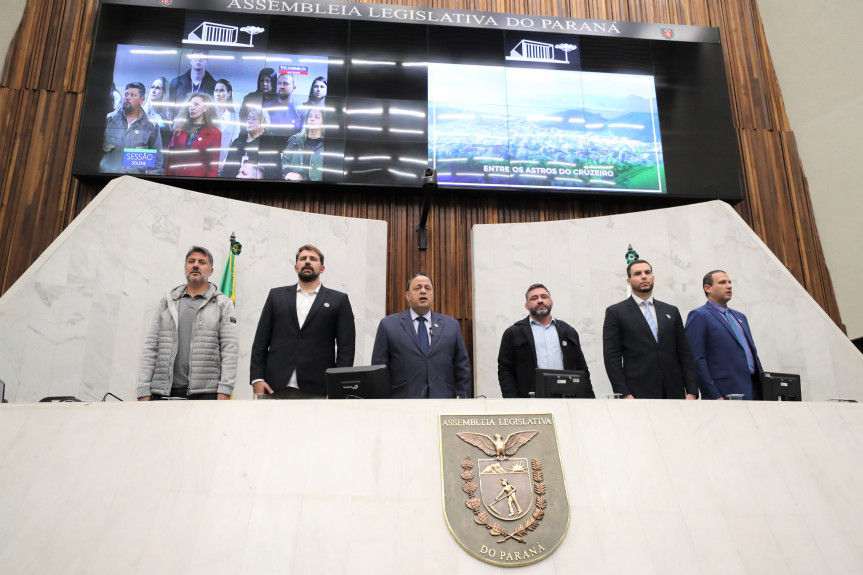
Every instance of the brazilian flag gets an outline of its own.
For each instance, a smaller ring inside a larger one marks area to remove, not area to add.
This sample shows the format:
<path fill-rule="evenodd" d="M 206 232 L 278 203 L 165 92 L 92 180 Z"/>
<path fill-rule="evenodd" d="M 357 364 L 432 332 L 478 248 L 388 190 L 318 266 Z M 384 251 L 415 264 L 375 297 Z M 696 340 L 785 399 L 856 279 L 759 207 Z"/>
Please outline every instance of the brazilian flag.
<path fill-rule="evenodd" d="M 220 291 L 231 299 L 235 303 L 236 286 L 235 259 L 241 253 L 242 247 L 240 243 L 236 241 L 232 234 L 228 259 L 222 277 L 220 287 Z"/>

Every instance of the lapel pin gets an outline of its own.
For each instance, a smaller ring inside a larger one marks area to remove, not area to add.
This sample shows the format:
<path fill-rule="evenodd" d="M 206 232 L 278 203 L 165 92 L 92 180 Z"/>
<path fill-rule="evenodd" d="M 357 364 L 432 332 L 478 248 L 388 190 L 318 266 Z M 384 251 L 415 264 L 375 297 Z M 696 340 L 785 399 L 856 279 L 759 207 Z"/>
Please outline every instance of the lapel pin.
<path fill-rule="evenodd" d="M 668 319 L 671 319 L 671 316 L 669 314 L 665 314 Z"/>
<path fill-rule="evenodd" d="M 326 302 L 322 305 L 325 307 L 330 307 L 330 304 L 327 302 Z"/>
<path fill-rule="evenodd" d="M 566 345 L 567 347 L 567 341 L 563 341 L 562 340 L 561 345 L 565 347 Z"/>
<path fill-rule="evenodd" d="M 439 328 L 439 326 L 436 322 L 434 325 L 435 328 Z"/>

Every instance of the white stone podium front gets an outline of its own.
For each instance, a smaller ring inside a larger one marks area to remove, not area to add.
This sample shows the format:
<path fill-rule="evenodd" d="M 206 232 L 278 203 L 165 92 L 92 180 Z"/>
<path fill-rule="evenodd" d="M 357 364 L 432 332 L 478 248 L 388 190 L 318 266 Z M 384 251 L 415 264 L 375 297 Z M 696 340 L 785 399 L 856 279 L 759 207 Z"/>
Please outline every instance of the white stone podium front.
<path fill-rule="evenodd" d="M 571 509 L 569 532 L 558 549 L 544 561 L 520 569 L 525 573 L 654 574 L 687 573 L 863 573 L 863 407 L 857 404 L 589 400 L 475 400 L 256 401 L 0 405 L 0 569 L 3 573 L 78 574 L 111 573 L 140 574 L 493 573 L 504 569 L 480 562 L 462 550 L 447 530 L 442 508 L 438 415 L 443 414 L 553 413 Z"/>

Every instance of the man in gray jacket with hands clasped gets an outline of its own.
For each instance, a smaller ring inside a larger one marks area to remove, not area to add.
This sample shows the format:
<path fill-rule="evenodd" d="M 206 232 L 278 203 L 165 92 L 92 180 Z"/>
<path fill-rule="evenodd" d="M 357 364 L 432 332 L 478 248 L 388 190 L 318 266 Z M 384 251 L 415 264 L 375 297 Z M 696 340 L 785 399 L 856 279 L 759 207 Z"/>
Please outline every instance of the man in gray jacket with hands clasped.
<path fill-rule="evenodd" d="M 139 401 L 157 400 L 168 397 L 190 399 L 230 399 L 235 381 L 238 361 L 238 332 L 233 302 L 208 281 L 213 272 L 213 256 L 205 247 L 193 246 L 185 257 L 185 274 L 187 283 L 171 290 L 161 300 L 147 332 L 139 370 L 137 396 Z"/>

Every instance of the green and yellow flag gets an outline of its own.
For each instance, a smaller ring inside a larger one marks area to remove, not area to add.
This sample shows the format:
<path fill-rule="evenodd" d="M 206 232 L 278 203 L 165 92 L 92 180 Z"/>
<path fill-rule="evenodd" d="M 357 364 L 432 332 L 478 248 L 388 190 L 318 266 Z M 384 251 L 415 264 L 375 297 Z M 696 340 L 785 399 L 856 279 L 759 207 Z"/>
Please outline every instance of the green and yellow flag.
<path fill-rule="evenodd" d="M 235 304 L 236 286 L 235 261 L 236 256 L 240 255 L 242 249 L 242 245 L 236 241 L 236 235 L 232 234 L 230 240 L 230 247 L 228 259 L 222 277 L 220 287 L 220 291 L 231 299 Z"/>

